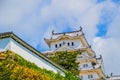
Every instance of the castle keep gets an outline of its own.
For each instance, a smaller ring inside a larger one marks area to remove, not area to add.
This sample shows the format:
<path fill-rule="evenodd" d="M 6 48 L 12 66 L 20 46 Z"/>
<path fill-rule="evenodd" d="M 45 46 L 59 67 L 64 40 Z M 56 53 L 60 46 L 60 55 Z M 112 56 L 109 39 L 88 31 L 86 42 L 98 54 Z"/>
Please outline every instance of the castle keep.
<path fill-rule="evenodd" d="M 104 80 L 105 78 L 103 63 L 102 56 L 101 56 L 98 58 L 96 58 L 96 54 L 95 53 L 92 49 L 90 45 L 88 43 L 85 37 L 81 27 L 80 28 L 80 29 L 76 31 L 69 32 L 59 33 L 54 33 L 54 31 L 52 31 L 52 35 L 50 39 L 45 38 L 45 42 L 46 42 L 50 49 L 50 50 L 44 52 L 45 55 L 50 56 L 54 56 L 55 52 L 60 51 L 68 51 L 72 52 L 73 51 L 78 51 L 82 53 L 78 55 L 77 54 L 76 61 L 78 64 L 79 62 L 78 69 L 79 71 L 80 69 L 79 76 L 82 80 Z"/>

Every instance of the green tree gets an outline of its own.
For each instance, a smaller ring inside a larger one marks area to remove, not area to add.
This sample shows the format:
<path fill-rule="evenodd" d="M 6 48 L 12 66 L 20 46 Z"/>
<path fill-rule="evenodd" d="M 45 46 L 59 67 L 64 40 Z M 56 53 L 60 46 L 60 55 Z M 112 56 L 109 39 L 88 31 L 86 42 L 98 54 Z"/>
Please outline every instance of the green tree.
<path fill-rule="evenodd" d="M 49 57 L 50 59 L 57 63 L 64 68 L 69 71 L 75 74 L 79 74 L 79 70 L 77 69 L 78 67 L 78 63 L 75 62 L 76 60 L 77 55 L 81 53 L 78 51 L 69 52 L 67 51 L 59 51 L 61 52 L 56 52 L 54 56 Z"/>

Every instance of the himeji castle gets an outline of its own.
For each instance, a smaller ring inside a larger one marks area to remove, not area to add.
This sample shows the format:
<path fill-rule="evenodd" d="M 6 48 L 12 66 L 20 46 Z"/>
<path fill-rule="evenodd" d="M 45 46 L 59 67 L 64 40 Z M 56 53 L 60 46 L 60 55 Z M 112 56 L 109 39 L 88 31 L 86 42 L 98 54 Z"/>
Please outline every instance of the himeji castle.
<path fill-rule="evenodd" d="M 48 56 L 54 56 L 55 52 L 60 51 L 72 51 L 70 52 L 74 51 L 78 51 L 82 53 L 78 55 L 77 54 L 76 61 L 77 62 L 79 63 L 78 68 L 79 71 L 80 69 L 79 76 L 82 80 L 106 80 L 105 72 L 104 71 L 104 67 L 102 57 L 101 55 L 99 58 L 97 58 L 95 53 L 92 49 L 90 45 L 88 43 L 85 37 L 81 27 L 79 28 L 81 29 L 74 31 L 70 32 L 56 33 L 53 31 L 52 30 L 52 35 L 50 39 L 45 38 L 45 42 L 46 42 L 50 49 L 50 50 L 44 52 L 45 55 Z"/>
<path fill-rule="evenodd" d="M 53 31 L 52 30 L 52 34 L 50 38 L 44 38 L 45 42 L 46 42 L 50 49 L 44 52 L 43 53 L 43 54 L 24 41 L 12 32 L 8 32 L 0 33 L 0 53 L 5 51 L 10 50 L 14 52 L 22 57 L 28 61 L 29 61 L 36 64 L 39 67 L 43 69 L 46 68 L 44 69 L 50 70 L 56 73 L 59 72 L 60 72 L 61 75 L 65 76 L 65 73 L 67 71 L 60 66 L 45 56 L 49 56 L 54 56 L 54 54 L 58 51 L 67 51 L 71 52 L 76 51 L 80 53 L 80 54 L 77 55 L 75 59 L 75 62 L 78 63 L 78 67 L 77 70 L 79 70 L 79 74 L 77 76 L 82 80 L 120 80 L 120 76 L 119 75 L 115 75 L 111 74 L 111 76 L 106 77 L 104 69 L 103 61 L 102 56 L 96 57 L 96 54 L 91 47 L 87 41 L 83 32 L 82 28 L 80 26 L 80 29 L 75 31 L 70 32 L 56 33 Z M 1 55 L 0 58 L 1 59 L 2 59 Z"/>

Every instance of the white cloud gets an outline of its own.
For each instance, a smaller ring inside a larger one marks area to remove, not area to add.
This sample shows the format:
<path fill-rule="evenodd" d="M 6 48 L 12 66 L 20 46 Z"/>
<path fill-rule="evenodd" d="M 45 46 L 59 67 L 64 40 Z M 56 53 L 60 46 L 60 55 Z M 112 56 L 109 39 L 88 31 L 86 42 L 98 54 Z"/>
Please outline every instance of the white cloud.
<path fill-rule="evenodd" d="M 95 44 L 94 42 L 94 47 L 95 51 L 97 54 L 98 55 L 102 54 L 105 68 L 106 73 L 109 74 L 113 72 L 115 74 L 120 74 L 119 70 L 120 72 L 119 64 L 120 66 L 120 63 L 118 62 L 120 59 L 120 48 L 119 50 L 120 46 L 119 44 L 120 38 L 119 40 L 112 37 L 112 38 L 105 39 L 101 38 L 95 38 L 94 40 Z"/>
<path fill-rule="evenodd" d="M 117 15 L 115 17 L 112 23 L 110 24 L 110 28 L 108 29 L 109 31 L 107 35 L 110 36 L 112 36 L 116 38 L 120 38 L 119 36 L 120 30 L 119 32 L 120 28 L 120 22 L 119 24 L 120 18 L 120 7 L 119 5 Z"/>
<path fill-rule="evenodd" d="M 5 25 L 16 25 L 21 22 L 21 21 L 24 17 L 25 16 L 30 15 L 31 12 L 34 11 L 34 10 L 38 4 L 38 2 L 39 4 L 41 0 L 5 0 L 7 1 L 3 1 L 2 4 L 1 6 L 0 4 L 1 9 L 0 7 L 0 24 Z"/>
<path fill-rule="evenodd" d="M 113 18 L 113 22 L 110 24 L 107 35 L 105 38 L 102 38 L 98 37 L 94 39 L 94 48 L 97 54 L 97 55 L 102 54 L 103 56 L 106 73 L 109 74 L 112 72 L 115 74 L 120 74 L 119 70 L 120 71 L 119 65 L 120 67 L 119 59 L 120 61 L 120 45 L 119 40 L 120 42 L 120 35 L 119 37 L 120 31 L 119 33 L 120 27 L 120 23 L 117 21 L 120 21 L 120 7 L 117 9 L 119 10 L 115 18 L 114 20 Z"/>
<path fill-rule="evenodd" d="M 69 27 L 75 30 L 79 29 L 80 26 L 82 26 L 85 31 L 87 37 L 87 39 L 88 37 L 91 42 L 91 40 L 95 35 L 95 34 L 97 31 L 96 25 L 98 24 L 100 17 L 101 14 L 100 14 L 103 4 L 98 4 L 97 5 L 96 0 L 83 0 L 85 1 L 81 0 L 65 0 L 61 2 L 60 0 L 52 0 L 51 4 L 41 9 L 43 10 L 39 11 L 41 12 L 42 20 L 42 21 L 53 23 L 55 22 L 51 22 L 55 20 L 58 22 L 55 24 L 59 24 L 60 25 L 56 25 L 57 29 L 61 30 L 62 32 L 65 28 L 64 26 L 63 28 L 63 23 L 65 22 L 69 24 L 70 25 Z M 90 35 L 87 35 L 88 34 Z"/>

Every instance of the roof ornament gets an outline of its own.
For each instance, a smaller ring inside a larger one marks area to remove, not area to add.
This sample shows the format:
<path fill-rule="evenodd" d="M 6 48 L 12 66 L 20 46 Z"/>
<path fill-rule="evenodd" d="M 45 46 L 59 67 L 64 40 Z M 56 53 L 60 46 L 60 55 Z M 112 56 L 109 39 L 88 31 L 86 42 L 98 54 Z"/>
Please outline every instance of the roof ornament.
<path fill-rule="evenodd" d="M 52 35 L 54 35 L 54 30 L 52 30 Z"/>
<path fill-rule="evenodd" d="M 80 31 L 82 31 L 82 27 L 80 25 Z"/>
<path fill-rule="evenodd" d="M 100 55 L 100 60 L 102 57 L 102 55 Z"/>

